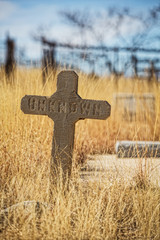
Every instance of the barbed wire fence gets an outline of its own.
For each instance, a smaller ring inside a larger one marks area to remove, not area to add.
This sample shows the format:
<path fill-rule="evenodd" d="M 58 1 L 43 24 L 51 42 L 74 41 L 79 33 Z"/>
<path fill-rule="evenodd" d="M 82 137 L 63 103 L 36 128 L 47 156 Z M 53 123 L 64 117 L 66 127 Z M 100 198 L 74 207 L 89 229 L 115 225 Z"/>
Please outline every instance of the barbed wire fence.
<path fill-rule="evenodd" d="M 45 85 L 45 80 L 50 70 L 48 69 L 53 70 L 57 68 L 57 66 L 62 66 L 67 68 L 71 68 L 83 71 L 93 75 L 110 75 L 112 74 L 118 77 L 122 75 L 126 76 L 137 77 L 145 77 L 149 80 L 153 79 L 154 76 L 158 81 L 160 70 L 160 49 L 153 48 L 149 48 L 119 47 L 95 46 L 77 45 L 61 43 L 54 41 L 50 41 L 43 37 L 37 39 L 42 46 L 42 58 L 38 61 L 41 62 L 42 70 L 43 82 Z M 18 48 L 17 45 L 15 50 L 15 41 L 8 36 L 5 41 L 0 40 L 0 65 L 4 67 L 8 76 L 13 69 L 13 65 L 17 64 L 18 66 L 22 65 L 22 61 L 17 61 L 16 52 Z M 32 66 L 33 62 L 29 61 L 29 59 L 26 59 L 26 64 Z M 40 63 L 36 65 L 40 68 Z"/>
<path fill-rule="evenodd" d="M 53 68 L 59 64 L 72 67 L 78 69 L 84 69 L 92 74 L 109 74 L 107 75 L 113 74 L 117 76 L 126 75 L 137 77 L 147 77 L 149 81 L 154 77 L 158 80 L 159 75 L 160 71 L 160 59 L 159 57 L 160 53 L 160 49 L 152 48 L 153 49 L 148 48 L 120 47 L 93 46 L 74 45 L 55 42 L 50 41 L 43 37 L 38 41 L 40 41 L 45 50 L 47 46 L 47 55 L 44 55 L 45 61 L 48 65 L 53 67 Z M 44 66 L 47 70 L 47 65 Z M 63 61 L 60 60 L 63 59 Z"/>

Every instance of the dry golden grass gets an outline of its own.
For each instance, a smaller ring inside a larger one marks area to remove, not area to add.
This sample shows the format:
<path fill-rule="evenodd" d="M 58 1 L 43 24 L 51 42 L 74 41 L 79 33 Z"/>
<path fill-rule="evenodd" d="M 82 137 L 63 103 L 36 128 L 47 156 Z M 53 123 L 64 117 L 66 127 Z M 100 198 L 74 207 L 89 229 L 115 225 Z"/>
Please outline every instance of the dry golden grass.
<path fill-rule="evenodd" d="M 114 180 L 110 185 L 110 178 L 106 184 L 81 181 L 78 172 L 76 172 L 70 182 L 69 189 L 66 191 L 59 182 L 52 190 L 52 195 L 50 194 L 49 179 L 51 147 L 53 132 L 53 124 L 52 120 L 45 116 L 40 116 L 24 115 L 20 109 L 20 102 L 22 97 L 27 94 L 33 94 L 51 96 L 56 90 L 56 74 L 47 81 L 44 87 L 41 82 L 41 74 L 40 70 L 29 70 L 23 69 L 16 72 L 14 78 L 14 83 L 11 85 L 6 83 L 5 76 L 1 70 L 0 75 L 0 185 L 0 209 L 2 210 L 14 204 L 29 200 L 33 200 L 40 203 L 47 203 L 49 207 L 42 206 L 35 211 L 36 205 L 32 203 L 29 209 L 22 204 L 14 210 L 10 210 L 8 213 L 0 215 L 0 239 L 106 239 L 110 240 L 121 239 L 155 239 L 160 240 L 160 190 L 159 186 L 152 185 L 146 175 L 137 175 L 136 179 L 126 185 L 123 181 Z M 160 92 L 160 86 L 154 82 L 149 84 L 145 81 L 119 79 L 118 84 L 114 77 L 95 79 L 79 73 L 79 88 L 78 93 L 83 98 L 102 100 L 106 100 L 111 104 L 113 93 L 118 92 L 142 93 L 150 92 L 155 94 L 156 100 L 156 117 L 154 122 L 150 121 L 140 123 L 139 121 L 127 123 L 118 118 L 114 118 L 113 110 L 110 118 L 105 121 L 97 120 L 84 120 L 76 123 L 75 144 L 75 161 L 79 162 L 84 162 L 86 155 L 96 153 L 114 153 L 114 145 L 117 139 L 140 140 L 160 140 L 160 129 L 159 114 L 160 100 L 159 96 Z"/>

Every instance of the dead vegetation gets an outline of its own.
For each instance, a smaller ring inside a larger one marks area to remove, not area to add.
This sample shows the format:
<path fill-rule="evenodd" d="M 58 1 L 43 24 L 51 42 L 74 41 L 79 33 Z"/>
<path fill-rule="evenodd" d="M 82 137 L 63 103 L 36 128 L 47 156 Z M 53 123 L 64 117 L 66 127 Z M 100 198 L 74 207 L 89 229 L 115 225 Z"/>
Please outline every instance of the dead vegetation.
<path fill-rule="evenodd" d="M 38 70 L 28 70 L 24 69 L 16 71 L 14 85 L 7 84 L 4 74 L 0 73 L 0 113 L 0 207 L 1 211 L 0 220 L 0 239 L 106 239 L 110 240 L 121 239 L 160 239 L 160 189 L 158 185 L 153 185 L 149 180 L 148 175 L 141 172 L 130 182 L 124 183 L 123 181 L 107 179 L 105 185 L 98 182 L 87 182 L 80 180 L 79 174 L 76 169 L 67 192 L 59 182 L 52 190 L 52 195 L 49 194 L 49 164 L 51 153 L 51 147 L 53 132 L 53 122 L 48 117 L 42 116 L 24 115 L 20 109 L 20 101 L 23 96 L 27 94 L 33 94 L 50 96 L 56 91 L 56 76 L 50 76 L 44 87 L 41 83 L 41 72 Z M 117 117 L 115 119 L 112 108 L 111 117 L 105 121 L 95 120 L 87 120 L 76 122 L 75 145 L 75 159 L 76 163 L 84 162 L 87 154 L 102 153 L 114 153 L 114 146 L 117 139 L 122 140 L 150 140 L 159 141 L 160 126 L 159 117 L 159 113 L 160 101 L 159 97 L 160 87 L 156 82 L 148 83 L 145 81 L 119 79 L 118 83 L 114 81 L 114 77 L 106 77 L 95 80 L 79 72 L 79 86 L 78 93 L 83 98 L 102 100 L 106 100 L 112 105 L 112 100 L 113 93 L 117 92 L 144 93 L 149 92 L 154 94 L 156 99 L 156 119 L 152 122 L 148 120 L 144 122 L 139 121 L 126 123 Z M 2 210 L 21 202 L 34 200 L 29 209 L 22 204 L 14 210 L 10 210 L 6 213 L 2 215 Z M 44 203 L 51 204 L 47 207 Z"/>

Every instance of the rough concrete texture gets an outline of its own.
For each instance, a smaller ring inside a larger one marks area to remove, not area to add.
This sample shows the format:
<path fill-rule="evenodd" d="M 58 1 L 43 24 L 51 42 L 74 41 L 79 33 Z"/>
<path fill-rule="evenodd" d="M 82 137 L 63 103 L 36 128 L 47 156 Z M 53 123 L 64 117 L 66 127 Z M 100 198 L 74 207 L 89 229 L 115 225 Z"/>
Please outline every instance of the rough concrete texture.
<path fill-rule="evenodd" d="M 160 142 L 146 141 L 147 142 L 141 141 L 117 141 L 116 144 L 116 153 L 119 159 L 120 158 L 139 158 L 144 157 L 151 158 L 149 157 L 156 158 L 160 157 Z"/>

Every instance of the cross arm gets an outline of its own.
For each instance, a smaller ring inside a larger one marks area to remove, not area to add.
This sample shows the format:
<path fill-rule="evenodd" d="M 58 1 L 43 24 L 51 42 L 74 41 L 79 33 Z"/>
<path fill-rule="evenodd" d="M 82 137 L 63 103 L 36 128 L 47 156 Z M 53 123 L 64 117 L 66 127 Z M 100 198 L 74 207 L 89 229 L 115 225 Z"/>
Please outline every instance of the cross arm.
<path fill-rule="evenodd" d="M 21 110 L 26 114 L 45 115 L 47 115 L 47 99 L 49 99 L 45 96 L 30 95 L 26 95 L 22 98 L 21 103 Z"/>
<path fill-rule="evenodd" d="M 90 100 L 86 99 L 82 99 L 80 103 L 79 113 L 79 119 L 86 119 L 84 118 L 93 119 L 106 119 L 110 116 L 111 108 L 110 104 L 106 101 Z"/>

